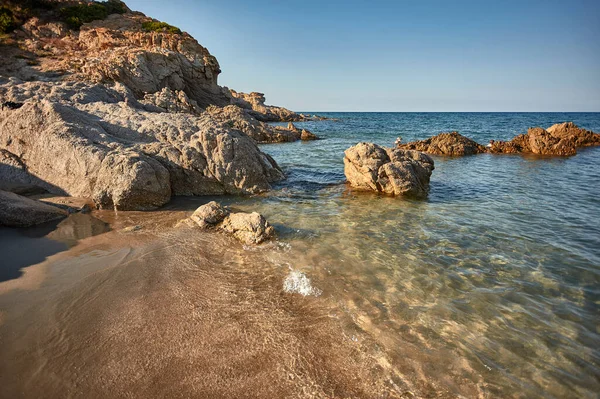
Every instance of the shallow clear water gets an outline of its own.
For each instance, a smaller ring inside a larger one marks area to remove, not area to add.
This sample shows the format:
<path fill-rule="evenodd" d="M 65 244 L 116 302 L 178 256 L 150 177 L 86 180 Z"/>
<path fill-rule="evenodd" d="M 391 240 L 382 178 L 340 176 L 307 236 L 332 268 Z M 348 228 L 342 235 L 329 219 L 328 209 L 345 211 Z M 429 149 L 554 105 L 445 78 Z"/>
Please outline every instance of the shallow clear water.
<path fill-rule="evenodd" d="M 237 208 L 260 211 L 277 227 L 280 238 L 292 247 L 287 253 L 273 255 L 284 266 L 304 271 L 324 294 L 333 298 L 361 329 L 371 332 L 383 352 L 390 356 L 392 365 L 416 387 L 443 388 L 456 395 L 504 397 L 596 397 L 600 386 L 600 148 L 583 149 L 571 158 L 545 158 L 486 154 L 461 158 L 436 157 L 429 200 L 413 201 L 353 192 L 344 185 L 343 151 L 361 140 L 391 146 L 398 135 L 406 142 L 425 138 L 443 131 L 455 130 L 484 144 L 492 138 L 507 140 L 533 126 L 547 126 L 569 120 L 580 126 L 600 133 L 600 113 L 331 113 L 340 120 L 299 123 L 325 140 L 261 146 L 283 167 L 289 178 L 268 195 L 248 199 L 232 198 L 226 201 Z"/>

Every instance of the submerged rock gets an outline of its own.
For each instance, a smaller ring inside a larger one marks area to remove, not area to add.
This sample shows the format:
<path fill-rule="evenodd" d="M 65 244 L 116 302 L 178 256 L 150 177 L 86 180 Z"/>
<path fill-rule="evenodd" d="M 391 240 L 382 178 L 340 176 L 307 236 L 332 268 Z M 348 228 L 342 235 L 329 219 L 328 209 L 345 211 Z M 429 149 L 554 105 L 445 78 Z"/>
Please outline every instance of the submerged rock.
<path fill-rule="evenodd" d="M 177 226 L 185 226 L 203 229 L 214 229 L 225 232 L 232 235 L 240 241 L 248 245 L 255 244 L 259 244 L 274 237 L 274 229 L 266 220 L 263 216 L 258 213 L 231 212 L 226 208 L 214 201 L 197 208 L 190 218 L 184 219 L 177 223 Z"/>
<path fill-rule="evenodd" d="M 68 215 L 67 211 L 54 206 L 9 192 L 0 190 L 0 225 L 11 227 L 27 227 L 63 218 Z"/>
<path fill-rule="evenodd" d="M 416 198 L 426 198 L 429 192 L 429 185 L 430 177 L 434 168 L 434 162 L 430 157 L 418 151 L 395 149 L 387 149 L 372 143 L 360 143 L 345 150 L 344 169 L 347 180 L 352 187 L 359 190 L 375 191 L 396 196 L 402 196 Z"/>
<path fill-rule="evenodd" d="M 461 156 L 482 153 L 486 152 L 485 147 L 470 139 L 461 135 L 457 132 L 451 132 L 447 133 L 442 133 L 425 140 L 412 142 L 404 144 L 400 144 L 396 147 L 400 149 L 421 151 L 429 154 L 436 155 Z"/>

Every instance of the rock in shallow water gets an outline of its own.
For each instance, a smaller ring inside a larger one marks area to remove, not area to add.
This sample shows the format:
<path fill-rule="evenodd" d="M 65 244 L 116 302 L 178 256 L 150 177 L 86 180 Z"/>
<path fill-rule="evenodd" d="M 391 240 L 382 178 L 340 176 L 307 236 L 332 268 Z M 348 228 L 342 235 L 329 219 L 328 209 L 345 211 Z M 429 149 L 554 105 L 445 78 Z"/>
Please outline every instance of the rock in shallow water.
<path fill-rule="evenodd" d="M 274 229 L 266 220 L 263 216 L 256 212 L 251 213 L 233 213 L 227 216 L 224 220 L 221 229 L 237 238 L 237 239 L 246 244 L 259 244 L 273 237 L 274 235 Z"/>
<path fill-rule="evenodd" d="M 198 207 L 191 217 L 181 220 L 176 226 L 198 227 L 202 229 L 209 229 L 214 228 L 232 235 L 245 244 L 249 245 L 254 244 L 259 244 L 274 237 L 274 229 L 266 220 L 263 216 L 255 212 L 251 213 L 238 212 L 232 213 L 226 208 L 214 201 Z"/>
<path fill-rule="evenodd" d="M 375 191 L 397 196 L 402 196 L 420 199 L 426 198 L 429 192 L 429 185 L 430 177 L 434 168 L 434 161 L 428 156 L 418 151 L 384 148 L 372 143 L 360 143 L 345 150 L 344 171 L 349 184 L 355 189 L 369 191 Z"/>

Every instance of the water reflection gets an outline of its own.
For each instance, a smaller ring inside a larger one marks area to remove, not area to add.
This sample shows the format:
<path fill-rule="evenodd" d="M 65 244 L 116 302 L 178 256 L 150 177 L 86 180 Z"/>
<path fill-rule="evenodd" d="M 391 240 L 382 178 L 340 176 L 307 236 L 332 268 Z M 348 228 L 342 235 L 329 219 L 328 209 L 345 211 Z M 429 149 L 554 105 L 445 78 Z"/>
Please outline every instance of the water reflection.
<path fill-rule="evenodd" d="M 0 228 L 0 251 L 3 255 L 0 265 L 0 282 L 18 278 L 22 275 L 21 269 L 41 262 L 48 257 L 55 254 L 66 250 L 76 245 L 77 241 L 89 237 L 109 231 L 109 225 L 89 214 L 73 213 L 60 222 L 52 222 L 28 228 L 17 229 L 13 228 Z"/>

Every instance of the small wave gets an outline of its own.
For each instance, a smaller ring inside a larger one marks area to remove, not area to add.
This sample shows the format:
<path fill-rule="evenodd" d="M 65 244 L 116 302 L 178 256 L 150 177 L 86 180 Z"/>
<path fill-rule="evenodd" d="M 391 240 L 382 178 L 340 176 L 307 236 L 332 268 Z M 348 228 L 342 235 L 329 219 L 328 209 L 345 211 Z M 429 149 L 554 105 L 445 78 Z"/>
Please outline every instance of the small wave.
<path fill-rule="evenodd" d="M 302 272 L 296 270 L 292 270 L 289 274 L 284 281 L 283 286 L 283 290 L 287 293 L 297 293 L 306 296 L 310 295 L 317 296 L 321 295 L 322 291 L 317 288 L 312 286 L 309 278 Z"/>

